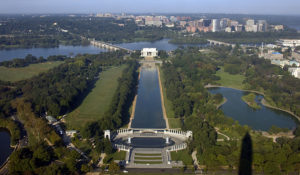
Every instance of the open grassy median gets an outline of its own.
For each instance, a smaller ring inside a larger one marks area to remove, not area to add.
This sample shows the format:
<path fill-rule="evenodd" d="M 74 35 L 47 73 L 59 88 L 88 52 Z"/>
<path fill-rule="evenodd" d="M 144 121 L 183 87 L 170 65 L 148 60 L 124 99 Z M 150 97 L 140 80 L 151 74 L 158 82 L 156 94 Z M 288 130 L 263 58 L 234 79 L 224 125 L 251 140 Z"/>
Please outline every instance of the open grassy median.
<path fill-rule="evenodd" d="M 151 153 L 153 154 L 149 153 L 150 154 L 146 153 L 135 153 L 135 156 L 161 156 L 161 153 Z"/>
<path fill-rule="evenodd" d="M 245 78 L 245 76 L 238 74 L 233 75 L 226 72 L 225 72 L 223 67 L 221 67 L 221 69 L 217 71 L 216 75 L 220 77 L 220 78 L 221 79 L 216 82 L 222 85 L 222 86 L 234 88 L 241 89 L 243 89 L 243 84 L 242 84 Z"/>
<path fill-rule="evenodd" d="M 184 161 L 182 162 L 186 165 L 192 165 L 193 163 L 192 157 L 191 156 L 188 152 L 188 150 L 184 149 L 186 150 L 183 150 L 175 152 L 176 151 L 171 152 L 171 159 L 174 161 Z"/>
<path fill-rule="evenodd" d="M 95 86 L 79 106 L 66 117 L 67 123 L 67 127 L 71 129 L 79 129 L 83 127 L 86 123 L 95 121 L 102 117 L 106 110 L 108 109 L 114 94 L 117 88 L 118 84 L 118 80 L 121 76 L 124 69 L 127 65 L 123 65 L 119 67 L 113 67 L 100 73 L 100 77 L 95 84 Z"/>
<path fill-rule="evenodd" d="M 27 79 L 39 74 L 43 72 L 45 72 L 52 68 L 53 68 L 63 63 L 63 61 L 55 61 L 53 62 L 49 62 L 34 64 L 30 64 L 29 66 L 17 68 L 9 68 L 2 66 L 0 66 L 0 80 L 4 81 L 8 81 L 13 82 Z"/>
<path fill-rule="evenodd" d="M 162 160 L 162 157 L 134 157 L 135 160 Z"/>

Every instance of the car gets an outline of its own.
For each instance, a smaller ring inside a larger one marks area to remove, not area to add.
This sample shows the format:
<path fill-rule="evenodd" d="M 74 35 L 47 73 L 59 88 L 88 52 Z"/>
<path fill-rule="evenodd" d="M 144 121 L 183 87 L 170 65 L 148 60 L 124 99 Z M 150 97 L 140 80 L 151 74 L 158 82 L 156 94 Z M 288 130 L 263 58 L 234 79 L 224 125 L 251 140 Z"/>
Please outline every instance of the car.
<path fill-rule="evenodd" d="M 128 173 L 128 171 L 127 170 L 123 170 L 123 173 Z"/>

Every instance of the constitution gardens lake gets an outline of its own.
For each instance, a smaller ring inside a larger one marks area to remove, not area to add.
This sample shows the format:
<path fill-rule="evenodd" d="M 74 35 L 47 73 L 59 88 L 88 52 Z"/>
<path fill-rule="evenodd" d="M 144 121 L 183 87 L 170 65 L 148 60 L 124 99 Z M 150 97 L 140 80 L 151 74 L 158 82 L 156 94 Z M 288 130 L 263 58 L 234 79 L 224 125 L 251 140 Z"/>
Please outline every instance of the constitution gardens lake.
<path fill-rule="evenodd" d="M 0 166 L 6 161 L 10 154 L 11 154 L 12 150 L 10 146 L 10 136 L 9 132 L 4 130 L 0 129 L 0 152 L 1 150 L 0 155 Z"/>
<path fill-rule="evenodd" d="M 291 115 L 287 113 L 282 111 L 269 108 L 261 104 L 260 100 L 264 97 L 261 95 L 257 95 L 256 101 L 261 107 L 261 109 L 253 109 L 246 104 L 241 98 L 248 93 L 243 91 L 229 88 L 220 87 L 216 88 L 211 88 L 207 89 L 213 94 L 221 93 L 227 100 L 226 103 L 221 106 L 220 108 L 226 116 L 230 117 L 238 121 L 242 125 L 249 125 L 252 129 L 257 130 L 268 131 L 273 125 L 282 128 L 294 129 L 298 121 Z"/>

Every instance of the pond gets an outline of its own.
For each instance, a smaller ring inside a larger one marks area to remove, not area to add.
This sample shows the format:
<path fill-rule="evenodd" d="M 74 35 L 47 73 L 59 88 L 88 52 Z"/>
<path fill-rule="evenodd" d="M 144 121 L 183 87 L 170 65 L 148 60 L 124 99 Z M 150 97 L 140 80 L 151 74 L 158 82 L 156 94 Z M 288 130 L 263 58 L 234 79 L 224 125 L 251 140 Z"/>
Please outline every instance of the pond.
<path fill-rule="evenodd" d="M 223 95 L 228 101 L 223 105 L 220 108 L 226 116 L 230 117 L 238 121 L 242 125 L 249 125 L 252 129 L 266 131 L 270 129 L 273 125 L 281 128 L 285 128 L 292 129 L 296 127 L 297 123 L 296 119 L 291 115 L 285 112 L 269 108 L 262 105 L 259 99 L 264 97 L 258 94 L 256 99 L 261 108 L 256 110 L 248 106 L 241 98 L 249 92 L 246 92 L 234 89 L 220 87 L 222 88 L 210 88 L 209 91 L 213 94 L 219 93 Z"/>
<path fill-rule="evenodd" d="M 121 143 L 122 144 L 133 147 L 134 148 L 163 148 L 167 146 L 171 146 L 175 144 L 175 142 L 174 141 L 170 139 L 168 144 L 166 143 L 166 139 L 162 138 L 158 138 L 144 137 L 133 137 L 135 138 L 131 138 L 131 143 L 128 143 L 128 140 L 122 140 Z"/>
<path fill-rule="evenodd" d="M 0 166 L 5 162 L 13 150 L 12 148 L 11 150 L 10 143 L 10 135 L 7 131 L 0 129 L 0 152 L 1 150 L 0 155 Z"/>
<path fill-rule="evenodd" d="M 151 67 L 147 67 L 143 66 L 141 69 L 139 82 L 138 89 L 136 106 L 135 111 L 134 118 L 131 125 L 132 128 L 165 128 L 166 124 L 164 119 L 162 110 L 160 90 L 159 83 L 157 68 L 155 66 Z"/>

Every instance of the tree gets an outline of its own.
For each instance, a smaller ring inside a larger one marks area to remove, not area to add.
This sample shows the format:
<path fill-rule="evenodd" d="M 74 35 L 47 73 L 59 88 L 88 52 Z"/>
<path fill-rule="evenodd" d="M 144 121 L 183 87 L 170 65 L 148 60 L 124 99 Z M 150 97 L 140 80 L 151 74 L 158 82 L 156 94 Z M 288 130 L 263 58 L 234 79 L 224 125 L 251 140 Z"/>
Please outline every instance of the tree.
<path fill-rule="evenodd" d="M 120 170 L 120 168 L 118 164 L 114 162 L 111 162 L 109 166 L 109 171 L 114 173 Z"/>

